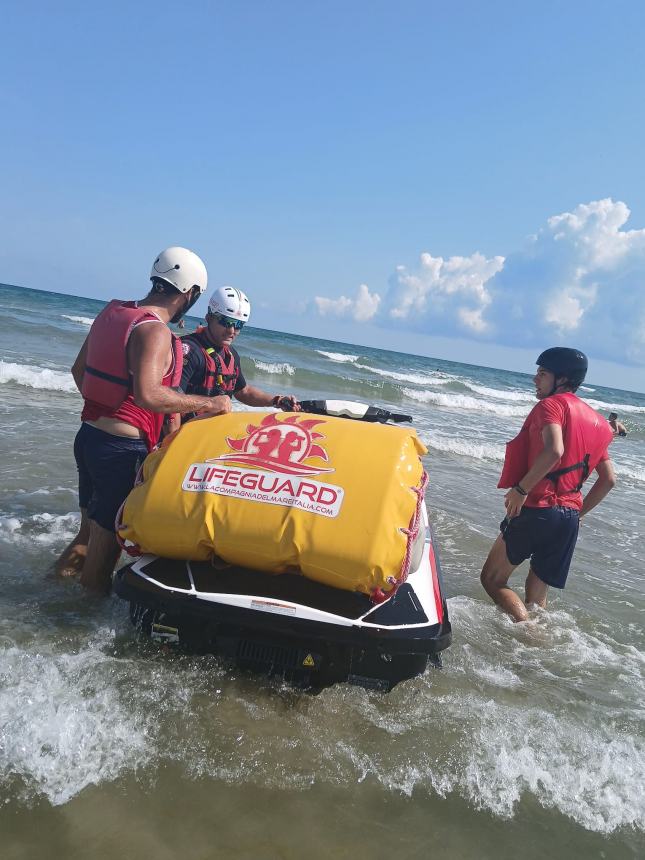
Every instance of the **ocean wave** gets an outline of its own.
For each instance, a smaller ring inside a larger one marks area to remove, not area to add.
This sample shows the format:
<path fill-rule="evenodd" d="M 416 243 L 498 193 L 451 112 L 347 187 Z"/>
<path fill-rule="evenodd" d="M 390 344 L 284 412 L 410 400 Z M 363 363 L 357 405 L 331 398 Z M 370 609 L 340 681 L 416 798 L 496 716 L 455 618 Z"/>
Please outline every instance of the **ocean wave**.
<path fill-rule="evenodd" d="M 62 317 L 69 320 L 73 322 L 79 323 L 90 328 L 94 321 L 94 318 L 90 318 L 81 316 L 77 316 L 62 314 Z"/>
<path fill-rule="evenodd" d="M 456 411 L 464 410 L 492 414 L 502 417 L 512 417 L 525 416 L 527 411 L 525 406 L 502 405 L 466 395 L 426 391 L 417 391 L 413 389 L 405 388 L 401 390 L 405 396 L 423 403 L 430 403 Z"/>
<path fill-rule="evenodd" d="M 611 411 L 614 411 L 618 413 L 630 413 L 645 414 L 645 406 L 640 406 L 629 404 L 622 404 L 609 401 L 600 401 L 585 397 L 584 399 L 586 403 L 595 409 L 603 413 Z"/>
<path fill-rule="evenodd" d="M 433 434 L 428 437 L 424 437 L 423 441 L 427 447 L 440 451 L 479 460 L 487 460 L 498 461 L 504 459 L 505 451 L 504 446 L 486 442 L 481 442 L 471 439 L 455 438 Z"/>
<path fill-rule="evenodd" d="M 355 367 L 366 370 L 379 376 L 408 384 L 427 385 L 446 385 L 455 380 L 457 378 L 445 375 L 437 376 L 431 373 L 425 374 L 403 373 L 393 371 L 389 371 L 379 368 L 357 363 Z"/>
<path fill-rule="evenodd" d="M 315 350 L 318 354 L 322 355 L 330 360 L 335 362 L 348 363 L 352 363 L 357 361 L 359 357 L 358 355 L 345 354 L 341 353 L 330 352 L 322 350 Z"/>
<path fill-rule="evenodd" d="M 59 391 L 70 393 L 77 393 L 77 389 L 70 371 L 58 371 L 31 365 L 23 365 L 0 361 L 0 384 L 14 383 L 27 387 L 40 390 Z"/>
<path fill-rule="evenodd" d="M 597 390 L 588 386 L 581 385 L 580 388 L 581 391 L 594 392 Z"/>
<path fill-rule="evenodd" d="M 536 402 L 535 393 L 523 391 L 513 391 L 500 389 L 496 389 L 478 385 L 462 379 L 464 385 L 474 392 L 486 397 L 517 402 Z"/>
<path fill-rule="evenodd" d="M 259 370 L 274 375 L 282 375 L 286 374 L 291 376 L 295 374 L 295 368 L 287 362 L 277 363 L 264 362 L 256 359 L 253 359 L 254 366 Z"/>

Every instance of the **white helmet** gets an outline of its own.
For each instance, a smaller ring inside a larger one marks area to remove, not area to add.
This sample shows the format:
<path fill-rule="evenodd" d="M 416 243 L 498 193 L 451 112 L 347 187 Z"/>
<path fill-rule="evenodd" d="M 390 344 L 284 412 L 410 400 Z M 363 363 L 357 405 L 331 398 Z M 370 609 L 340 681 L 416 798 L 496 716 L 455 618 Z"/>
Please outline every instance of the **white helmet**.
<path fill-rule="evenodd" d="M 203 294 L 207 287 L 207 271 L 205 265 L 199 256 L 186 248 L 173 246 L 166 249 L 159 254 L 153 264 L 150 275 L 150 280 L 159 279 L 173 286 L 182 294 L 188 293 L 193 286 L 198 286 L 199 294 Z"/>
<path fill-rule="evenodd" d="M 251 306 L 247 296 L 241 291 L 230 286 L 223 286 L 214 291 L 210 298 L 208 308 L 210 313 L 215 314 L 220 314 L 243 322 L 247 322 L 250 316 Z"/>

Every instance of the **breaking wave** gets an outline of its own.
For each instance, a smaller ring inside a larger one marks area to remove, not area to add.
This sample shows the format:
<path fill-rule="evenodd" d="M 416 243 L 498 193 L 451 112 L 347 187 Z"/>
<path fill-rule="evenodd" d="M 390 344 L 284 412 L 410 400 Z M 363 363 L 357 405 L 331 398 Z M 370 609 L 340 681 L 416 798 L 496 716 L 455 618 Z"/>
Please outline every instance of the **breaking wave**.
<path fill-rule="evenodd" d="M 498 404 L 466 395 L 427 391 L 421 391 L 405 388 L 401 390 L 405 396 L 423 403 L 430 403 L 456 411 L 465 410 L 473 412 L 481 412 L 506 417 L 514 417 L 525 416 L 527 411 L 524 405 L 515 406 Z"/>
<path fill-rule="evenodd" d="M 264 362 L 256 359 L 253 359 L 254 366 L 259 370 L 272 375 L 282 375 L 286 374 L 291 376 L 295 374 L 295 368 L 287 362 L 277 363 Z"/>
<path fill-rule="evenodd" d="M 39 390 L 60 391 L 68 393 L 77 393 L 77 389 L 70 371 L 58 371 L 31 365 L 24 365 L 0 361 L 0 384 L 12 383 Z"/>
<path fill-rule="evenodd" d="M 318 354 L 322 355 L 332 361 L 346 363 L 352 363 L 357 361 L 359 356 L 357 355 L 353 355 L 340 353 L 330 352 L 322 350 L 315 350 Z"/>
<path fill-rule="evenodd" d="M 356 363 L 355 367 L 366 370 L 382 377 L 409 384 L 426 385 L 445 385 L 456 380 L 456 377 L 443 374 L 439 376 L 432 373 L 423 374 L 405 373 L 383 370 L 383 369 Z"/>
<path fill-rule="evenodd" d="M 504 459 L 505 449 L 503 445 L 497 445 L 487 442 L 480 442 L 471 439 L 455 438 L 433 434 L 423 438 L 424 443 L 430 448 L 440 451 L 479 460 L 499 461 Z"/>
<path fill-rule="evenodd" d="M 94 318 L 90 318 L 81 316 L 77 316 L 62 314 L 62 317 L 71 321 L 90 327 L 94 323 Z"/>
<path fill-rule="evenodd" d="M 609 401 L 600 401 L 589 398 L 584 398 L 586 403 L 601 412 L 615 411 L 619 413 L 623 412 L 645 414 L 645 406 L 640 406 L 629 404 L 614 403 Z"/>
<path fill-rule="evenodd" d="M 476 393 L 480 394 L 485 397 L 516 402 L 535 402 L 536 400 L 534 393 L 523 391 L 515 391 L 496 389 L 478 385 L 465 380 L 461 380 L 466 387 Z"/>

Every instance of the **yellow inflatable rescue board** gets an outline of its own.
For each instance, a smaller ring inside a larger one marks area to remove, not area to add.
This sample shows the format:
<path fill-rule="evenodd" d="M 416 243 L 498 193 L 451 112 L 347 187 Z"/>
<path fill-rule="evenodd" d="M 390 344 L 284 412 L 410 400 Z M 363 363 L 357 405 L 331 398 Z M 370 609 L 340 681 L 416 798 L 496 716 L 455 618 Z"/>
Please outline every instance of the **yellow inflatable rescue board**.
<path fill-rule="evenodd" d="M 410 563 L 411 545 L 419 530 L 426 477 L 419 457 L 427 451 L 412 429 L 304 413 L 240 412 L 190 422 L 144 461 L 141 482 L 131 491 L 120 513 L 116 531 L 130 554 L 150 553 L 167 558 L 201 561 L 218 557 L 229 563 L 275 574 L 298 571 L 309 578 L 336 588 L 364 592 L 378 601 L 405 579 Z"/>

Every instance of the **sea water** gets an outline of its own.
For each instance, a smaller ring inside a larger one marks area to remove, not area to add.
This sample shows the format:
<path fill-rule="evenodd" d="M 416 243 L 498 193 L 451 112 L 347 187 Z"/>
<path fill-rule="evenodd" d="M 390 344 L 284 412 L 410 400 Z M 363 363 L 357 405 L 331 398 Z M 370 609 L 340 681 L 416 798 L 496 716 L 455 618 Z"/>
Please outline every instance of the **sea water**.
<path fill-rule="evenodd" d="M 0 857 L 8 858 L 303 858 L 512 858 L 645 857 L 645 549 L 645 396 L 595 385 L 592 370 L 580 393 L 599 412 L 617 411 L 630 432 L 611 446 L 619 486 L 584 522 L 566 592 L 551 591 L 550 607 L 517 626 L 494 607 L 479 585 L 479 573 L 503 514 L 502 493 L 495 489 L 505 447 L 536 400 L 529 375 L 249 328 L 236 340 L 247 381 L 266 390 L 306 397 L 358 400 L 413 415 L 415 427 L 427 447 L 428 507 L 436 531 L 454 635 L 442 669 L 400 684 L 389 696 L 341 684 L 313 696 L 272 681 L 227 670 L 214 657 L 184 657 L 137 638 L 120 599 L 97 600 L 49 576 L 51 564 L 78 527 L 76 473 L 71 449 L 82 404 L 68 369 L 103 303 L 92 300 L 0 285 L 0 410 L 2 414 L 0 509 Z M 525 570 L 512 580 L 520 588 Z"/>

